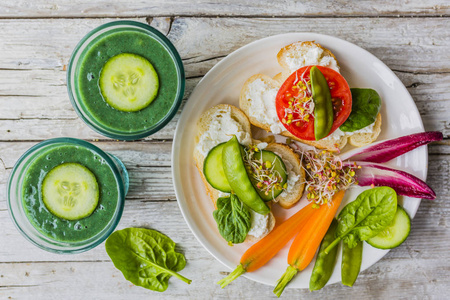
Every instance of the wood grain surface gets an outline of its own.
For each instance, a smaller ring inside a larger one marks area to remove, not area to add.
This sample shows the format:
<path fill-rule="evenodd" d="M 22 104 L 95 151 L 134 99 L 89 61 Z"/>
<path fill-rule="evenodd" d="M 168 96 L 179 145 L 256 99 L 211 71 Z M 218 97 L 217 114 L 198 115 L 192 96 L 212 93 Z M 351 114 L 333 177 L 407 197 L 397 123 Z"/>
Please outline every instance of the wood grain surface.
<path fill-rule="evenodd" d="M 163 130 L 143 140 L 132 142 L 112 141 L 92 131 L 78 118 L 68 99 L 66 84 L 66 68 L 74 47 L 87 32 L 104 23 L 119 19 L 130 19 L 150 24 L 166 35 L 179 51 L 185 66 L 187 81 L 185 100 L 208 70 L 228 54 L 252 41 L 275 34 L 290 32 L 315 32 L 339 37 L 368 50 L 391 68 L 407 88 L 420 111 L 426 130 L 438 130 L 444 132 L 445 140 L 429 146 L 429 168 L 427 181 L 437 194 L 436 201 L 423 201 L 413 221 L 411 234 L 405 243 L 388 253 L 383 259 L 361 274 L 353 288 L 334 284 L 314 293 L 300 289 L 286 289 L 283 298 L 364 299 L 447 299 L 450 288 L 450 135 L 450 9 L 448 1 L 249 1 L 149 1 L 21 0 L 3 0 L 0 6 L 0 299 L 231 299 L 274 298 L 271 287 L 241 277 L 223 290 L 215 283 L 230 271 L 213 258 L 199 243 L 187 227 L 176 202 L 171 175 L 171 155 L 172 139 L 182 106 L 176 116 Z M 82 254 L 64 256 L 48 253 L 33 246 L 22 237 L 11 222 L 6 205 L 6 184 L 8 176 L 20 155 L 38 141 L 61 136 L 69 136 L 87 140 L 122 159 L 129 170 L 131 184 L 123 215 L 118 228 L 147 227 L 162 231 L 179 244 L 187 259 L 187 266 L 181 273 L 193 280 L 191 286 L 172 278 L 168 290 L 161 294 L 131 285 L 112 264 L 102 245 Z"/>

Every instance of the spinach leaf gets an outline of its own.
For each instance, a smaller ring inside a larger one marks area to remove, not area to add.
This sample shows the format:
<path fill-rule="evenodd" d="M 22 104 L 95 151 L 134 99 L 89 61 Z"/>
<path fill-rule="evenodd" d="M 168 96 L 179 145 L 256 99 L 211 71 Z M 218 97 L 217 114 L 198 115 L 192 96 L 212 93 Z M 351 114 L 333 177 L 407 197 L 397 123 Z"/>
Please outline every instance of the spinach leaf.
<path fill-rule="evenodd" d="M 232 194 L 228 197 L 219 198 L 216 204 L 218 209 L 213 212 L 213 216 L 218 226 L 219 233 L 227 242 L 235 244 L 244 242 L 245 239 L 251 227 L 251 216 L 248 209 L 239 199 L 236 195 Z"/>
<path fill-rule="evenodd" d="M 364 241 L 369 239 L 381 232 L 386 226 L 390 225 L 395 216 L 397 208 L 397 194 L 391 187 L 378 187 L 364 191 L 352 202 L 346 205 L 341 211 L 338 216 L 338 226 L 336 230 L 336 238 L 325 250 L 326 255 L 338 244 L 340 240 L 347 244 L 349 248 L 354 248 L 359 241 Z"/>
<path fill-rule="evenodd" d="M 154 230 L 142 228 L 127 228 L 122 230 L 116 231 L 107 239 L 105 247 L 108 254 L 117 269 L 121 271 L 126 279 L 136 285 L 155 291 L 162 292 L 166 290 L 168 286 L 168 280 L 172 275 L 189 284 L 192 281 L 175 272 L 181 271 L 185 267 L 186 263 L 184 255 L 175 251 L 175 243 L 168 237 Z"/>
<path fill-rule="evenodd" d="M 380 110 L 381 106 L 381 98 L 375 90 L 371 89 L 351 88 L 352 100 L 352 110 L 347 120 L 339 127 L 341 131 L 348 132 L 352 132 L 363 128 L 375 122 L 377 116 Z"/>
<path fill-rule="evenodd" d="M 355 247 L 358 242 L 367 240 L 376 235 L 392 222 L 397 209 L 397 194 L 391 187 L 378 187 L 367 190 L 362 193 L 352 202 L 346 205 L 338 215 L 338 225 L 336 233 L 336 237 L 341 237 L 346 244 L 351 248 Z"/>

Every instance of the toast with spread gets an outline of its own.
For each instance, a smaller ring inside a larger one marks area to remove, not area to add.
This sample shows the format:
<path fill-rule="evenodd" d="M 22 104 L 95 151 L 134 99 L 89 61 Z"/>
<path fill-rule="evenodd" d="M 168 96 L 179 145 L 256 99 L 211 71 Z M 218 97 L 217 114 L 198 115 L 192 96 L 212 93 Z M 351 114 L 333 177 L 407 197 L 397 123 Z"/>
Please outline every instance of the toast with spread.
<path fill-rule="evenodd" d="M 269 207 L 274 203 L 277 203 L 283 207 L 287 208 L 292 206 L 299 201 L 303 193 L 305 173 L 301 165 L 299 156 L 289 147 L 285 145 L 276 143 L 264 143 L 260 141 L 252 139 L 250 122 L 245 114 L 238 108 L 234 106 L 226 104 L 219 104 L 209 109 L 202 114 L 197 123 L 196 146 L 194 150 L 194 160 L 197 168 L 203 181 L 208 195 L 216 206 L 217 198 L 229 196 L 229 193 L 223 192 L 212 186 L 205 175 L 205 160 L 210 152 L 217 146 L 230 140 L 232 136 L 236 136 L 240 144 L 246 149 L 252 148 L 259 152 L 262 151 L 268 151 L 272 152 L 283 161 L 287 178 L 286 182 L 281 182 L 284 186 L 283 191 L 273 199 L 267 203 Z M 259 230 L 259 234 L 253 235 L 251 229 L 246 240 L 251 241 L 258 240 L 270 232 L 273 228 L 275 224 L 275 219 L 270 211 L 264 219 L 252 211 L 252 219 L 259 217 L 259 226 L 263 222 L 265 227 L 264 230 Z"/>
<path fill-rule="evenodd" d="M 314 65 L 323 66 L 339 72 L 339 65 L 335 57 L 331 51 L 312 41 L 298 42 L 289 45 L 281 49 L 277 56 L 278 62 L 283 70 L 272 78 L 263 74 L 256 74 L 249 78 L 244 84 L 240 94 L 239 105 L 242 110 L 246 114 L 253 125 L 272 133 L 279 134 L 321 149 L 326 149 L 332 151 L 339 151 L 344 148 L 347 142 L 354 146 L 359 147 L 369 144 L 376 140 L 381 130 L 381 114 L 377 114 L 376 119 L 371 128 L 363 132 L 345 133 L 339 130 L 327 137 L 319 140 L 307 140 L 301 139 L 287 131 L 277 115 L 275 104 L 278 91 L 289 75 L 298 69 L 310 65 Z"/>

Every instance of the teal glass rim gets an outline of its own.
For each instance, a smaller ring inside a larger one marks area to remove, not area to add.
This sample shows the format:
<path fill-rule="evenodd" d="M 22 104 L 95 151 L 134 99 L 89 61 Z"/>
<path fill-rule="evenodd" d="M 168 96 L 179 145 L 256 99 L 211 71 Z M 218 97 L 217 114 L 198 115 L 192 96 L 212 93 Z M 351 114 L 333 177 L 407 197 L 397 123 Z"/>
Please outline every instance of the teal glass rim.
<path fill-rule="evenodd" d="M 38 143 L 27 150 L 18 160 L 14 166 L 7 183 L 7 206 L 11 219 L 18 230 L 27 240 L 36 246 L 46 251 L 61 254 L 74 254 L 87 251 L 101 244 L 114 230 L 117 226 L 121 218 L 124 207 L 127 188 L 119 166 L 110 155 L 94 145 L 85 141 L 69 137 L 51 139 Z M 103 229 L 95 235 L 83 241 L 75 242 L 65 242 L 54 240 L 43 234 L 31 224 L 27 216 L 23 207 L 22 192 L 22 185 L 24 177 L 29 166 L 41 153 L 41 150 L 54 146 L 68 144 L 84 147 L 98 154 L 108 165 L 111 169 L 114 175 L 117 184 L 119 197 L 115 212 L 113 217 Z"/>
<path fill-rule="evenodd" d="M 183 99 L 185 88 L 185 76 L 184 67 L 180 55 L 168 38 L 156 29 L 146 24 L 134 21 L 126 21 L 115 21 L 104 24 L 94 29 L 81 39 L 75 48 L 71 56 L 68 66 L 66 78 L 68 92 L 71 103 L 78 116 L 93 130 L 102 135 L 113 139 L 124 140 L 135 140 L 144 138 L 155 133 L 168 124 L 178 111 Z M 146 33 L 156 40 L 165 48 L 172 58 L 176 67 L 178 79 L 177 93 L 173 104 L 168 113 L 157 123 L 151 127 L 140 131 L 132 132 L 127 132 L 111 129 L 96 123 L 94 118 L 84 111 L 79 103 L 75 82 L 76 78 L 75 73 L 77 69 L 77 65 L 84 51 L 89 47 L 90 43 L 100 36 L 105 34 L 113 30 L 117 31 L 121 29 L 136 29 Z"/>

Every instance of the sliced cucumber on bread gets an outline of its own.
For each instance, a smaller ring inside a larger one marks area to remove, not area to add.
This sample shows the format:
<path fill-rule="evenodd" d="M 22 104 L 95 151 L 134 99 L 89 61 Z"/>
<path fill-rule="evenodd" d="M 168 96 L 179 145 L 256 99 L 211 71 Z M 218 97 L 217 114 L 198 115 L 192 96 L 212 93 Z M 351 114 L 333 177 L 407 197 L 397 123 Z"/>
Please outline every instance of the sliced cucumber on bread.
<path fill-rule="evenodd" d="M 203 172 L 206 179 L 211 186 L 216 189 L 223 192 L 229 193 L 231 192 L 231 188 L 226 177 L 223 169 L 222 158 L 222 151 L 224 147 L 225 143 L 221 143 L 210 150 L 207 156 L 204 161 L 203 168 Z"/>
<path fill-rule="evenodd" d="M 256 174 L 250 170 L 249 166 L 247 170 L 249 177 L 256 191 L 264 201 L 270 201 L 277 197 L 283 190 L 283 186 L 287 181 L 286 167 L 281 158 L 273 152 L 263 150 L 254 154 L 253 161 L 255 163 L 259 166 L 263 166 L 264 170 L 261 171 L 268 170 L 267 174 Z M 221 143 L 209 151 L 207 156 L 204 161 L 203 170 L 204 175 L 209 184 L 214 188 L 222 192 L 231 193 L 231 188 L 225 175 L 222 162 L 222 153 L 225 143 Z M 270 189 L 262 185 L 258 185 L 258 176 L 265 176 L 263 177 L 275 176 L 281 179 L 280 184 Z"/>
<path fill-rule="evenodd" d="M 409 235 L 411 226 L 411 221 L 409 216 L 405 210 L 400 206 L 398 206 L 396 214 L 394 218 L 393 222 L 377 235 L 367 241 L 370 245 L 376 248 L 381 249 L 391 249 L 397 247 L 404 242 Z"/>
<path fill-rule="evenodd" d="M 263 150 L 254 154 L 254 160 L 259 161 L 258 165 L 262 165 L 264 169 L 268 170 L 268 174 L 256 174 L 247 170 L 249 174 L 250 179 L 253 185 L 261 198 L 265 201 L 270 201 L 274 199 L 283 192 L 283 186 L 287 181 L 287 176 L 286 167 L 284 163 L 280 157 L 274 153 L 270 151 Z M 267 180 L 264 179 L 271 176 L 281 178 L 280 184 L 276 185 L 269 189 L 264 186 L 265 185 L 260 183 Z M 263 178 L 259 177 L 263 175 Z"/>
<path fill-rule="evenodd" d="M 159 87 L 159 81 L 157 73 L 151 63 L 143 57 L 135 54 L 127 53 L 122 53 L 109 59 L 102 69 L 100 75 L 99 84 L 102 95 L 105 101 L 112 107 L 118 110 L 128 112 L 132 112 L 141 110 L 146 107 L 156 98 Z"/>
<path fill-rule="evenodd" d="M 84 218 L 92 214 L 96 208 L 99 200 L 99 187 L 95 176 L 88 168 L 76 163 L 64 163 L 53 168 L 45 177 L 42 184 L 42 200 L 49 211 L 56 216 L 68 220 L 76 220 Z"/>

